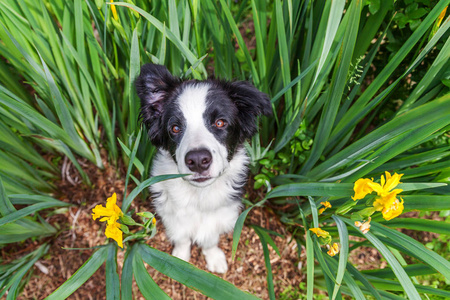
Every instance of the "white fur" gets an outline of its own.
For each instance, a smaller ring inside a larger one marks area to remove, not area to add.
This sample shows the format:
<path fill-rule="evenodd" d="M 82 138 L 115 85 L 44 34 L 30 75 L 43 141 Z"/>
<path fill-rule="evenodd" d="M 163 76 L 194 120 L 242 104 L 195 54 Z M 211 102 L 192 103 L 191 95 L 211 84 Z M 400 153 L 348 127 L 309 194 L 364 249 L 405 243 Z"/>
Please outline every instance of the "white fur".
<path fill-rule="evenodd" d="M 228 165 L 227 156 L 227 149 L 216 140 L 214 136 L 206 127 L 212 124 L 204 124 L 203 114 L 206 108 L 206 99 L 208 88 L 208 84 L 200 84 L 187 87 L 181 94 L 178 99 L 180 108 L 186 121 L 187 126 L 180 144 L 176 150 L 176 155 L 179 174 L 190 174 L 192 173 L 186 165 L 184 158 L 189 151 L 196 149 L 207 149 L 212 155 L 212 163 L 206 174 L 198 175 L 194 174 L 185 178 L 185 180 L 190 180 L 191 184 L 202 187 L 212 183 Z M 209 177 L 212 179 L 202 182 L 196 182 L 191 180 L 200 177 Z"/>
<path fill-rule="evenodd" d="M 154 203 L 157 213 L 161 218 L 166 229 L 166 234 L 174 245 L 173 255 L 187 261 L 190 259 L 190 247 L 192 242 L 202 247 L 207 263 L 207 267 L 211 272 L 223 273 L 227 272 L 227 265 L 226 258 L 223 252 L 217 245 L 221 234 L 232 231 L 242 206 L 241 202 L 235 199 L 240 196 L 240 191 L 236 189 L 240 182 L 245 182 L 248 158 L 243 148 L 238 149 L 231 160 L 227 160 L 227 149 L 215 139 L 214 135 L 205 127 L 203 116 L 206 106 L 205 99 L 207 92 L 207 84 L 187 88 L 179 97 L 179 103 L 187 124 L 182 140 L 175 152 L 177 164 L 168 151 L 160 149 L 154 159 L 152 171 L 153 176 L 169 174 L 193 174 L 184 163 L 186 153 L 194 149 L 205 148 L 209 150 L 213 157 L 208 175 L 211 179 L 201 183 L 190 180 L 196 177 L 196 173 L 183 178 L 172 179 L 154 184 L 150 189 L 154 197 Z"/>

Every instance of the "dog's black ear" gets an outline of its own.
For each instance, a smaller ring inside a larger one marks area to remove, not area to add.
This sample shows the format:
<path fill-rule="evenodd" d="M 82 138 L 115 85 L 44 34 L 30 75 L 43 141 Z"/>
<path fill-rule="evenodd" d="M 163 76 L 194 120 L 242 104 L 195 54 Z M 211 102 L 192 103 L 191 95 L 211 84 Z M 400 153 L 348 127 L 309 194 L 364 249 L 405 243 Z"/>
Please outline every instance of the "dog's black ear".
<path fill-rule="evenodd" d="M 165 66 L 153 64 L 146 64 L 141 67 L 140 75 L 136 78 L 135 83 L 137 94 L 141 100 L 141 104 L 140 113 L 142 120 L 147 126 L 149 130 L 149 136 L 152 142 L 157 146 L 159 146 L 161 142 L 161 116 L 163 112 L 165 100 L 169 94 L 179 83 L 179 79 L 171 75 Z"/>
<path fill-rule="evenodd" d="M 145 114 L 147 113 L 160 115 L 162 112 L 164 99 L 179 81 L 178 79 L 172 76 L 165 66 L 153 64 L 146 64 L 141 67 L 140 75 L 136 79 L 135 84 L 137 93 L 141 101 L 141 112 L 145 120 Z"/>
<path fill-rule="evenodd" d="M 268 95 L 260 91 L 247 81 L 236 81 L 231 83 L 228 90 L 229 92 L 229 96 L 238 108 L 238 115 L 241 134 L 241 141 L 250 138 L 257 132 L 256 116 L 262 115 L 271 116 L 273 112 L 271 103 Z"/>

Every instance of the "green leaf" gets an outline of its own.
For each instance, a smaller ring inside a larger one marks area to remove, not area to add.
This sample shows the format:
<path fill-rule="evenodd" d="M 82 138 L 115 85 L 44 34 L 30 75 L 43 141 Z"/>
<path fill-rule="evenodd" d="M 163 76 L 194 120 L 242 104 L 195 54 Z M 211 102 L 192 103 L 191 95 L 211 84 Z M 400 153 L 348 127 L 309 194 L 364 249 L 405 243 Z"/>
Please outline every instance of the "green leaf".
<path fill-rule="evenodd" d="M 199 291 L 208 297 L 215 299 L 222 299 L 226 300 L 231 299 L 258 299 L 258 298 L 250 294 L 240 290 L 230 283 L 216 276 L 204 271 L 198 269 L 192 265 L 184 261 L 174 257 L 166 253 L 162 252 L 143 244 L 137 245 L 140 254 L 145 262 L 158 271 L 163 274 L 174 279 L 179 282 L 188 287 Z"/>
<path fill-rule="evenodd" d="M 135 95 L 133 82 L 134 84 L 135 80 L 139 73 L 140 67 L 140 57 L 138 36 L 137 31 L 137 27 L 133 31 L 132 42 L 131 40 L 130 59 L 129 77 L 128 84 L 128 90 L 129 110 L 128 133 L 131 134 L 135 132 L 138 119 L 138 108 L 137 104 L 138 102 Z"/>
<path fill-rule="evenodd" d="M 450 196 L 444 195 L 406 195 L 403 197 L 405 201 L 404 205 L 405 210 L 430 211 L 435 211 L 450 210 Z"/>
<path fill-rule="evenodd" d="M 8 270 L 6 273 L 2 274 L 5 276 L 0 276 L 0 297 L 2 297 L 4 293 L 8 292 L 7 295 L 6 300 L 15 299 L 19 296 L 20 287 L 23 284 L 22 279 L 25 275 L 34 265 L 41 257 L 47 253 L 50 247 L 48 244 L 45 243 L 39 247 L 39 248 L 23 258 L 24 260 L 22 263 Z M 16 269 L 14 274 L 8 272 L 9 271 L 14 271 L 12 269 Z M 5 282 L 1 281 L 5 280 Z"/>
<path fill-rule="evenodd" d="M 67 203 L 61 201 L 55 200 L 51 202 L 43 202 L 35 204 L 29 206 L 8 214 L 0 219 L 0 226 L 2 226 L 8 223 L 13 222 L 41 210 L 54 207 L 59 207 L 68 206 L 71 204 Z"/>
<path fill-rule="evenodd" d="M 221 8 L 226 17 L 228 21 L 228 24 L 230 27 L 237 40 L 239 47 L 243 52 L 247 63 L 251 70 L 252 77 L 253 81 L 257 87 L 260 85 L 260 80 L 254 64 L 247 47 L 241 34 L 227 5 L 224 0 L 220 0 L 220 2 Z"/>
<path fill-rule="evenodd" d="M 114 243 L 109 243 L 107 247 L 108 251 L 106 262 L 106 268 L 105 272 L 106 280 L 106 300 L 120 300 L 120 288 L 119 275 L 117 271 L 117 248 Z"/>
<path fill-rule="evenodd" d="M 162 300 L 167 299 L 171 299 L 154 281 L 149 274 L 146 269 L 142 260 L 140 252 L 138 247 L 138 251 L 135 252 L 133 258 L 133 273 L 137 284 L 145 299 L 160 299 Z"/>
<path fill-rule="evenodd" d="M 135 246 L 134 246 L 130 249 L 132 250 L 127 249 L 123 266 L 121 278 L 121 299 L 124 300 L 133 300 L 132 296 L 133 274 L 133 266 L 134 256 L 136 252 L 137 251 Z"/>
<path fill-rule="evenodd" d="M 392 228 L 401 228 L 415 230 L 419 231 L 432 232 L 441 234 L 450 235 L 450 223 L 440 221 L 424 219 L 408 218 L 397 218 L 387 221 L 380 222 L 380 224 L 386 225 Z"/>
<path fill-rule="evenodd" d="M 6 191 L 3 184 L 2 178 L 0 175 L 0 216 L 6 216 L 16 211 L 16 210 L 14 207 L 6 194 Z"/>
<path fill-rule="evenodd" d="M 335 220 L 338 230 L 339 234 L 340 246 L 339 256 L 338 271 L 336 277 L 336 281 L 333 292 L 332 299 L 336 298 L 340 286 L 344 277 L 345 272 L 348 259 L 349 249 L 349 238 L 347 228 L 345 224 L 335 215 L 331 216 Z"/>
<path fill-rule="evenodd" d="M 165 175 L 155 176 L 148 179 L 142 182 L 137 187 L 133 189 L 123 202 L 122 205 L 122 211 L 125 213 L 128 209 L 134 199 L 140 192 L 146 188 L 150 187 L 149 186 L 162 181 L 171 179 L 180 178 L 186 176 L 186 174 L 175 174 L 171 175 Z"/>
<path fill-rule="evenodd" d="M 95 252 L 72 276 L 57 289 L 44 300 L 58 300 L 67 298 L 93 275 L 97 270 L 105 261 L 107 259 L 108 251 L 108 247 L 103 247 Z"/>
<path fill-rule="evenodd" d="M 427 248 L 423 245 L 412 238 L 393 229 L 386 227 L 375 222 L 371 222 L 372 230 L 374 229 L 381 234 L 387 237 L 388 240 L 392 242 L 392 246 L 404 252 L 407 250 L 409 255 L 411 255 L 426 263 L 435 269 L 443 275 L 450 281 L 450 262 Z"/>
<path fill-rule="evenodd" d="M 345 148 L 310 171 L 307 176 L 311 178 L 323 178 L 332 174 L 341 168 L 355 162 L 359 159 L 363 159 L 375 149 L 387 143 L 397 136 L 414 129 L 420 128 L 436 121 L 442 120 L 442 126 L 446 126 L 444 119 L 448 117 L 446 112 L 450 110 L 450 94 L 441 97 L 431 102 L 411 110 L 397 117 Z"/>
<path fill-rule="evenodd" d="M 436 272 L 434 269 L 426 265 L 422 264 L 414 264 L 412 265 L 404 266 L 405 271 L 407 272 L 409 276 L 417 276 L 435 274 Z M 390 268 L 385 268 L 383 269 L 363 270 L 362 273 L 368 275 L 375 277 L 384 278 L 395 278 L 395 274 L 393 272 Z"/>
<path fill-rule="evenodd" d="M 275 188 L 266 195 L 267 199 L 279 197 L 300 196 L 323 196 L 350 197 L 353 193 L 353 184 L 333 183 L 292 183 L 282 185 Z"/>
<path fill-rule="evenodd" d="M 255 231 L 259 237 L 262 245 L 266 270 L 267 276 L 266 274 L 268 288 L 269 298 L 269 299 L 274 300 L 276 299 L 275 296 L 273 279 L 273 275 L 270 260 L 270 255 L 268 247 L 268 243 L 270 243 L 266 240 L 267 236 L 271 240 L 270 236 L 266 233 L 260 227 L 256 226 L 251 226 Z M 272 243 L 273 245 L 273 240 Z"/>
<path fill-rule="evenodd" d="M 409 277 L 403 268 L 386 246 L 372 233 L 373 228 L 372 230 L 363 235 L 380 251 L 380 252 L 386 260 L 392 269 L 400 283 L 403 289 L 410 299 L 415 299 L 419 300 L 421 299 L 416 289 L 412 283 Z M 357 228 L 351 220 L 336 216 L 343 221 L 350 225 L 357 230 Z M 371 225 L 378 228 L 374 222 Z"/>
<path fill-rule="evenodd" d="M 234 228 L 233 235 L 232 254 L 232 261 L 234 261 L 239 241 L 245 220 L 248 214 L 253 207 L 254 206 L 251 206 L 241 213 L 237 220 L 236 221 Z"/>
<path fill-rule="evenodd" d="M 195 64 L 198 59 L 180 39 L 176 37 L 176 36 L 171 30 L 167 29 L 163 23 L 156 18 L 140 8 L 132 4 L 121 2 L 114 2 L 114 5 L 120 6 L 124 6 L 132 9 L 136 11 L 146 19 L 161 32 L 165 32 L 167 37 L 180 51 L 187 59 L 191 64 Z M 200 66 L 202 72 L 206 75 L 206 70 L 202 63 Z"/>
<path fill-rule="evenodd" d="M 127 188 L 131 172 L 133 166 L 133 162 L 135 161 L 136 154 L 140 143 L 142 131 L 142 129 L 140 129 L 135 140 L 135 141 L 131 154 L 129 158 L 130 158 L 125 179 L 124 190 L 124 195 L 127 195 Z"/>

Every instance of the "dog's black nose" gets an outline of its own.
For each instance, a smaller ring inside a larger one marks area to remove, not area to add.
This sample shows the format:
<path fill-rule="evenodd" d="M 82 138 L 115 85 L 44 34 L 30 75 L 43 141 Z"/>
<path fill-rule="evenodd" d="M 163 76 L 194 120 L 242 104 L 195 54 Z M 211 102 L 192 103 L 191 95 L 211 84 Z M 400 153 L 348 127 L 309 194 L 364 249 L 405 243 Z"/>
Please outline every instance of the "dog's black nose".
<path fill-rule="evenodd" d="M 185 157 L 185 162 L 187 166 L 191 171 L 195 172 L 200 173 L 207 170 L 210 166 L 212 161 L 212 156 L 210 152 L 206 149 L 199 149 L 197 150 L 193 150 L 188 152 Z"/>

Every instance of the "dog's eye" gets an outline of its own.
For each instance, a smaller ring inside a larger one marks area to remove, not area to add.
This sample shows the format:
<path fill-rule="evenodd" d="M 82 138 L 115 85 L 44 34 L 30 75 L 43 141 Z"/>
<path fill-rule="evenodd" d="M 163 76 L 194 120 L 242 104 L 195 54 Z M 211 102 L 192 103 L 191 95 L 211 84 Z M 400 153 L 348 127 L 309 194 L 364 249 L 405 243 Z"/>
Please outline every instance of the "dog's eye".
<path fill-rule="evenodd" d="M 178 125 L 174 125 L 174 127 L 173 125 L 171 129 L 172 133 L 178 134 L 176 133 L 179 133 L 181 131 L 180 127 Z"/>
<path fill-rule="evenodd" d="M 222 128 L 226 126 L 226 122 L 224 120 L 220 119 L 219 119 L 217 120 L 216 120 L 214 125 L 218 128 Z"/>

